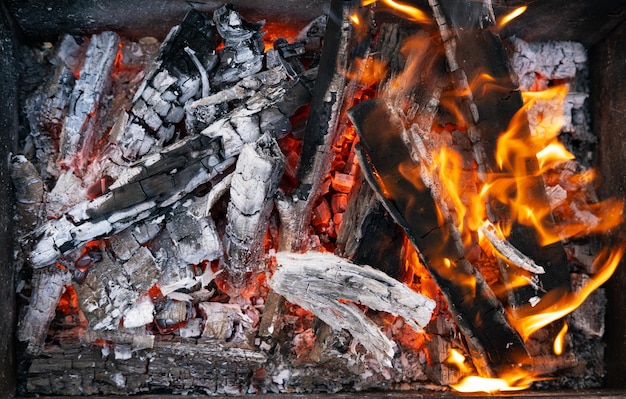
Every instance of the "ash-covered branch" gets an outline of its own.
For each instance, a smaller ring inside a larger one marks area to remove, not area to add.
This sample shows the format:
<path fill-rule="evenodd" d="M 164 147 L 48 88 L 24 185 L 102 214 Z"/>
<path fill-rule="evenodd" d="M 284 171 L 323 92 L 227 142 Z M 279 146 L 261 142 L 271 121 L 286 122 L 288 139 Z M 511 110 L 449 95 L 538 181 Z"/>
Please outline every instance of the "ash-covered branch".
<path fill-rule="evenodd" d="M 71 281 L 71 276 L 67 269 L 53 265 L 46 268 L 39 269 L 34 272 L 32 280 L 32 292 L 30 300 L 25 316 L 19 322 L 17 334 L 17 340 L 28 343 L 27 349 L 27 353 L 31 355 L 38 355 L 42 350 L 51 323 L 55 315 L 57 304 L 66 287 Z"/>
<path fill-rule="evenodd" d="M 264 249 L 265 235 L 267 228 L 269 215 L 273 207 L 273 200 L 284 170 L 285 159 L 277 143 L 270 135 L 266 134 L 253 143 L 245 145 L 242 150 L 235 169 L 230 187 L 230 200 L 227 211 L 226 242 L 228 259 L 226 268 L 231 278 L 231 282 L 237 286 L 244 284 L 245 273 L 258 269 Z"/>
<path fill-rule="evenodd" d="M 383 365 L 390 366 L 394 351 L 394 344 L 382 332 L 379 327 L 358 308 L 357 304 L 403 317 L 406 323 L 416 331 L 420 330 L 430 321 L 435 305 L 434 301 L 412 290 L 403 284 L 370 266 L 354 264 L 332 254 L 311 252 L 300 254 L 285 252 L 279 252 L 276 257 L 277 268 L 270 281 L 271 288 L 291 302 L 311 311 L 318 317 L 335 329 L 346 329 Z"/>

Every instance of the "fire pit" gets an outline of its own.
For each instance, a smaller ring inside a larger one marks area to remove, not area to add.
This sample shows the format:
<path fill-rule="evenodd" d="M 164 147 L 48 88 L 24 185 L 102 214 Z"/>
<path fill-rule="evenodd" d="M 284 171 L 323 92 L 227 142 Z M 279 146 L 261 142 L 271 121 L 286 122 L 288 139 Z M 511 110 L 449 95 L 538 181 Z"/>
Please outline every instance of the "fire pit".
<path fill-rule="evenodd" d="M 17 280 L 18 305 L 11 290 L 2 306 L 19 320 L 6 318 L 6 394 L 71 394 L 328 392 L 379 389 L 484 390 L 487 383 L 505 384 L 495 390 L 540 389 L 622 388 L 624 315 L 621 282 L 623 179 L 614 166 L 621 162 L 621 139 L 619 118 L 625 95 L 613 88 L 624 74 L 619 44 L 624 33 L 623 16 L 597 21 L 593 15 L 620 15 L 624 7 L 602 10 L 580 1 L 567 8 L 560 21 L 580 18 L 579 26 L 559 32 L 529 28 L 547 12 L 542 2 L 525 11 L 516 4 L 441 1 L 419 4 L 332 1 L 283 13 L 290 18 L 279 22 L 273 5 L 233 6 L 164 3 L 179 19 L 160 30 L 127 21 L 123 4 L 114 4 L 104 16 L 86 6 L 77 12 L 92 21 L 61 29 L 67 9 L 8 3 L 6 17 L 17 22 L 29 44 L 48 38 L 56 44 L 33 49 L 10 46 L 14 38 L 7 21 L 4 31 L 6 78 L 6 124 L 18 224 L 5 223 L 6 237 L 24 236 L 12 267 L 4 271 L 7 281 Z M 18 110 L 17 81 L 42 67 L 17 50 L 50 58 L 51 79 L 27 92 Z M 586 45 L 590 50 L 592 119 L 586 106 Z M 604 178 L 599 200 L 591 187 L 593 163 Z M 568 118 L 555 129 L 549 122 L 565 107 Z M 613 274 L 604 293 L 591 294 Z M 20 354 L 16 359 L 11 341 L 16 335 Z M 55 17 L 41 23 L 43 7 Z M 155 5 L 145 5 L 151 22 Z M 478 388 L 465 385 L 480 377 Z"/>

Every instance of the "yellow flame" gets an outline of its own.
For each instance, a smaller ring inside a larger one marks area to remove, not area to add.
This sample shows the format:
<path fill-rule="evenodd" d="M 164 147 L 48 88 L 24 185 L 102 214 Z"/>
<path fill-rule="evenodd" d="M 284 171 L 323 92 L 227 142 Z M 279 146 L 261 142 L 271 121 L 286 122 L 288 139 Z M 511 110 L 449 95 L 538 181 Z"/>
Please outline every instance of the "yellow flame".
<path fill-rule="evenodd" d="M 568 324 L 566 323 L 565 322 L 562 328 L 556 337 L 554 343 L 553 348 L 553 352 L 558 356 L 562 354 L 564 350 L 565 343 L 565 339 L 568 329 Z"/>
<path fill-rule="evenodd" d="M 501 28 L 524 13 L 527 9 L 527 6 L 522 6 L 517 8 L 508 14 L 503 17 L 498 24 L 498 27 Z"/>
<path fill-rule="evenodd" d="M 452 347 L 449 351 L 449 358 L 445 361 L 449 364 L 455 365 L 460 371 L 464 373 L 468 373 L 473 372 L 471 368 L 465 364 L 465 356 Z"/>
<path fill-rule="evenodd" d="M 520 367 L 513 370 L 506 372 L 499 378 L 491 378 L 475 376 L 465 376 L 459 383 L 449 385 L 455 390 L 463 393 L 480 392 L 492 393 L 496 392 L 517 391 L 529 388 L 532 382 L 537 380 L 534 373 Z M 446 362 L 454 365 L 463 373 L 469 373 L 473 371 L 465 364 L 465 357 L 461 353 L 454 349 L 450 349 L 448 358 Z"/>
<path fill-rule="evenodd" d="M 359 15 L 356 13 L 354 13 L 350 15 L 350 19 L 354 25 L 359 26 L 361 22 L 360 21 Z"/>
<path fill-rule="evenodd" d="M 428 15 L 418 8 L 411 5 L 406 4 L 398 2 L 394 0 L 381 0 L 379 1 L 402 15 L 407 19 L 418 23 L 427 24 L 431 23 L 431 20 Z M 362 0 L 361 5 L 366 6 L 373 4 L 377 2 L 377 0 Z"/>
<path fill-rule="evenodd" d="M 574 293 L 570 292 L 563 294 L 554 295 L 546 294 L 540 303 L 543 311 L 538 313 L 534 313 L 529 309 L 524 309 L 519 312 L 516 310 L 517 314 L 521 314 L 518 318 L 512 317 L 509 313 L 509 321 L 525 340 L 536 331 L 557 320 L 567 315 L 576 309 L 586 300 L 589 295 L 607 281 L 616 269 L 623 255 L 624 249 L 624 245 L 610 250 L 606 249 L 601 251 L 594 261 L 593 268 L 599 271 L 581 288 L 579 292 Z M 543 301 L 548 301 L 547 306 Z"/>

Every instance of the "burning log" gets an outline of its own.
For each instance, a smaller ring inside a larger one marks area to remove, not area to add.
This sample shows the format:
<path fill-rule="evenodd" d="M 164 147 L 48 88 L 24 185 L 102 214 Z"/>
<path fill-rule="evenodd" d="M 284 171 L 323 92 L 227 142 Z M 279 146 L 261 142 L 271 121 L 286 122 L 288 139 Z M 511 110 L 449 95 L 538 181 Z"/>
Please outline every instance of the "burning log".
<path fill-rule="evenodd" d="M 244 146 L 239 157 L 233 176 L 230 188 L 230 200 L 227 212 L 227 224 L 226 228 L 227 244 L 227 264 L 226 268 L 234 285 L 238 288 L 245 283 L 244 278 L 246 274 L 257 270 L 265 249 L 265 234 L 267 230 L 269 214 L 273 208 L 273 199 L 278 188 L 278 184 L 282 176 L 285 161 L 282 153 L 275 140 L 266 133 L 255 142 Z"/>
<path fill-rule="evenodd" d="M 35 166 L 23 156 L 18 155 L 12 159 L 11 170 L 11 178 L 15 192 L 17 215 L 21 227 L 25 229 L 34 228 L 39 222 L 42 216 L 44 191 L 44 184 Z"/>
<path fill-rule="evenodd" d="M 469 131 L 479 169 L 483 173 L 513 174 L 516 169 L 523 170 L 522 182 L 512 195 L 530 198 L 535 205 L 537 214 L 544 215 L 540 222 L 541 228 L 556 235 L 555 225 L 542 177 L 537 173 L 539 169 L 535 155 L 517 154 L 501 163 L 496 160 L 496 145 L 501 133 L 514 127 L 516 138 L 521 141 L 531 135 L 524 115 L 515 117 L 522 108 L 523 103 L 518 86 L 512 78 L 513 72 L 508 56 L 500 39 L 494 31 L 495 19 L 490 2 L 430 0 L 430 4 L 441 33 L 449 66 L 457 87 L 468 94 L 463 103 L 467 121 L 471 124 Z M 544 266 L 545 273 L 535 276 L 539 283 L 511 291 L 510 301 L 514 312 L 516 307 L 528 303 L 532 298 L 541 297 L 551 289 L 569 291 L 569 274 L 565 252 L 560 241 L 544 246 L 537 230 L 519 220 L 512 220 L 513 212 L 497 199 L 491 198 L 488 217 L 494 223 L 504 223 L 511 226 L 508 239 L 509 243 L 540 265 Z M 510 279 L 524 273 L 504 264 L 501 269 L 505 278 Z M 488 95 L 483 95 L 483 89 L 492 80 L 497 82 L 497 88 L 492 88 Z M 519 126 L 513 126 L 512 122 L 520 120 Z"/>
<path fill-rule="evenodd" d="M 380 331 L 379 327 L 370 320 L 358 309 L 357 304 L 403 317 L 406 323 L 416 330 L 423 328 L 430 320 L 435 304 L 432 300 L 413 291 L 408 287 L 377 270 L 365 265 L 356 265 L 330 254 L 310 252 L 303 254 L 280 252 L 276 256 L 277 268 L 270 282 L 271 288 L 289 301 L 311 311 L 334 329 L 347 329 L 382 365 L 391 366 L 390 360 L 394 355 L 393 343 Z"/>
<path fill-rule="evenodd" d="M 382 100 L 370 100 L 361 103 L 351 109 L 349 114 L 362 140 L 358 155 L 364 174 L 396 221 L 403 227 L 411 241 L 419 252 L 424 264 L 438 284 L 447 300 L 461 330 L 465 335 L 477 369 L 483 374 L 490 376 L 526 360 L 528 355 L 521 338 L 506 320 L 502 306 L 482 277 L 465 257 L 459 233 L 449 217 L 439 218 L 442 199 L 435 196 L 432 184 L 424 166 L 413 160 L 405 143 L 406 132 L 401 118 Z"/>

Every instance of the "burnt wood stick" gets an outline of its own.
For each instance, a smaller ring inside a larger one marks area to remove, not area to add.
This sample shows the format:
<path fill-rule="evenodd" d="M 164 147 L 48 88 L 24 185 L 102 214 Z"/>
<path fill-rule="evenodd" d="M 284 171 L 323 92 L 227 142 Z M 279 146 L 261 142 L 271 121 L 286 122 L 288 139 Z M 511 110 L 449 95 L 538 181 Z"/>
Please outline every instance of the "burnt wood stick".
<path fill-rule="evenodd" d="M 180 25 L 175 26 L 162 44 L 156 59 L 146 72 L 146 76 L 134 96 L 131 107 L 119 120 L 110 141 L 115 144 L 113 158 L 119 158 L 133 162 L 147 153 L 159 151 L 164 145 L 171 143 L 175 132 L 175 125 L 181 122 L 185 114 L 184 107 L 188 101 L 196 99 L 203 90 L 203 76 L 217 65 L 218 58 L 215 52 L 217 41 L 216 27 L 210 17 L 195 11 L 190 11 Z"/>
<path fill-rule="evenodd" d="M 364 174 L 396 221 L 403 227 L 408 237 L 419 252 L 424 264 L 441 289 L 460 328 L 467 340 L 469 348 L 477 368 L 482 375 L 492 376 L 526 361 L 528 353 L 520 337 L 507 321 L 502 306 L 482 277 L 464 256 L 460 234 L 449 217 L 441 221 L 442 207 L 433 195 L 431 184 L 422 178 L 422 166 L 413 160 L 404 140 L 406 134 L 402 119 L 382 100 L 367 100 L 349 110 L 349 116 L 355 125 L 361 139 L 357 152 Z"/>
<path fill-rule="evenodd" d="M 227 263 L 225 267 L 229 275 L 231 284 L 238 288 L 244 284 L 246 274 L 260 270 L 265 246 L 264 247 L 270 212 L 273 208 L 274 199 L 279 183 L 284 171 L 285 159 L 277 143 L 269 134 L 265 134 L 255 142 L 244 146 L 239 156 L 230 187 L 230 200 L 227 211 L 226 240 Z"/>
<path fill-rule="evenodd" d="M 19 323 L 17 333 L 17 340 L 28 343 L 26 351 L 29 355 L 38 355 L 42 351 L 50 325 L 55 315 L 57 304 L 66 287 L 71 281 L 71 276 L 67 269 L 53 265 L 46 268 L 35 270 L 32 280 L 32 284 L 33 288 L 30 300 L 26 313 Z"/>
<path fill-rule="evenodd" d="M 516 139 L 523 140 L 531 135 L 525 116 L 514 118 L 522 108 L 523 102 L 507 53 L 500 39 L 493 29 L 495 20 L 490 1 L 429 0 L 443 40 L 447 58 L 456 86 L 470 94 L 462 99 L 476 158 L 481 172 L 507 175 L 513 172 L 507 167 L 500 167 L 496 159 L 496 149 L 498 138 L 507 130 L 514 119 L 523 122 L 517 128 Z M 502 222 L 513 224 L 507 241 L 545 269 L 545 273 L 536 276 L 540 289 L 536 289 L 531 285 L 512 291 L 510 300 L 515 314 L 515 307 L 527 304 L 532 297 L 541 297 L 550 290 L 570 291 L 569 272 L 566 255 L 561 242 L 543 246 L 536 230 L 511 219 L 510 210 L 493 198 L 489 205 L 489 219 L 494 223 Z M 541 224 L 547 231 L 556 231 L 542 176 L 538 176 L 538 162 L 535 156 L 520 155 L 509 162 L 525 169 L 527 183 L 523 192 L 513 193 L 517 196 L 525 195 L 539 206 L 544 217 Z M 502 275 L 522 275 L 528 277 L 528 272 L 502 263 Z M 495 80 L 496 86 L 480 80 L 485 73 Z M 487 86 L 490 91 L 482 93 Z"/>
<path fill-rule="evenodd" d="M 367 264 L 384 272 L 395 279 L 400 279 L 401 275 L 402 256 L 402 250 L 404 243 L 404 234 L 402 230 L 388 213 L 369 184 L 360 180 L 355 188 L 344 215 L 342 225 L 337 238 L 337 247 L 336 254 L 348 259 L 357 264 Z"/>
<path fill-rule="evenodd" d="M 433 300 L 413 291 L 405 285 L 370 266 L 353 264 L 340 257 L 326 253 L 312 252 L 301 254 L 286 252 L 280 252 L 276 255 L 277 267 L 270 281 L 270 287 L 289 301 L 311 311 L 318 317 L 335 329 L 346 329 L 382 364 L 390 367 L 394 351 L 393 344 L 369 318 L 355 305 L 360 304 L 369 308 L 390 313 L 404 318 L 405 322 L 415 330 L 421 330 L 430 320 L 436 304 Z"/>
<path fill-rule="evenodd" d="M 112 32 L 104 32 L 100 34 L 92 36 L 87 49 L 84 63 L 80 71 L 80 77 L 77 79 L 70 97 L 68 115 L 61 135 L 59 161 L 68 168 L 73 169 L 79 174 L 89 161 L 93 145 L 98 140 L 97 133 L 97 122 L 99 110 L 104 94 L 110 84 L 114 62 L 119 49 L 120 37 Z"/>
<path fill-rule="evenodd" d="M 371 16 L 368 8 L 359 8 L 354 1 L 333 0 L 331 6 L 317 77 L 311 100 L 303 142 L 303 146 L 296 172 L 299 185 L 289 197 L 284 197 L 279 206 L 283 226 L 279 247 L 296 251 L 307 249 L 308 231 L 313 207 L 319 195 L 319 187 L 330 170 L 331 161 L 333 156 L 332 144 L 341 132 L 339 128 L 341 117 L 352 103 L 358 79 L 349 79 L 348 75 L 354 75 L 358 70 L 351 61 L 358 57 L 364 57 L 367 53 L 371 36 L 367 30 L 365 32 L 357 30 L 350 18 L 355 12 L 359 12 L 361 21 L 367 21 Z"/>

